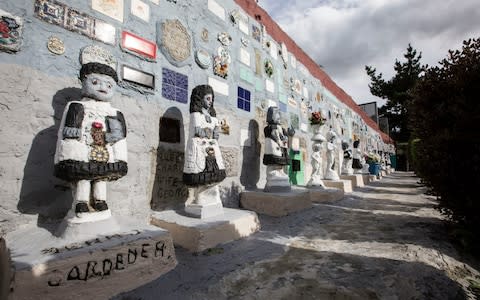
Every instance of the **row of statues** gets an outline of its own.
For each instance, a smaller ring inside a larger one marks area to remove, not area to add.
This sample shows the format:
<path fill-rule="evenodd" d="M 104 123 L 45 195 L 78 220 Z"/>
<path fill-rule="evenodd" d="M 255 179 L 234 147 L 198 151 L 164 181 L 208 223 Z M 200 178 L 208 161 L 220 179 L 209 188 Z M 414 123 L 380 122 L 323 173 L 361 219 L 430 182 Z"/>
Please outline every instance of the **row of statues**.
<path fill-rule="evenodd" d="M 81 218 L 90 213 L 102 214 L 102 219 L 111 216 L 107 203 L 106 183 L 126 175 L 128 171 L 127 160 L 126 123 L 122 112 L 111 106 L 110 101 L 113 97 L 118 80 L 115 60 L 109 52 L 98 46 L 90 46 L 82 49 L 80 77 L 82 84 L 82 100 L 67 103 L 60 125 L 55 156 L 55 176 L 71 182 L 74 200 L 72 211 L 74 217 Z M 198 85 L 191 91 L 190 108 L 189 136 L 186 147 L 183 174 L 183 182 L 190 187 L 185 209 L 187 214 L 202 218 L 222 214 L 223 210 L 218 185 L 226 176 L 225 166 L 218 142 L 221 124 L 217 118 L 214 106 L 214 91 L 210 85 Z M 338 180 L 339 176 L 335 169 L 335 163 L 341 164 L 342 173 L 349 174 L 363 170 L 364 164 L 359 147 L 359 140 L 353 143 L 353 152 L 346 142 L 340 143 L 343 151 L 342 162 L 335 159 L 338 152 L 337 135 L 331 128 L 324 138 L 317 127 L 312 138 L 312 174 L 308 186 L 323 186 L 322 179 Z M 267 114 L 267 125 L 264 129 L 265 137 L 265 147 L 263 163 L 267 168 L 265 192 L 288 192 L 291 188 L 288 175 L 284 171 L 284 167 L 289 164 L 288 147 L 289 137 L 294 135 L 294 129 L 284 129 L 280 123 L 281 114 L 277 107 L 269 107 Z M 323 174 L 322 152 L 326 141 L 326 172 Z"/>

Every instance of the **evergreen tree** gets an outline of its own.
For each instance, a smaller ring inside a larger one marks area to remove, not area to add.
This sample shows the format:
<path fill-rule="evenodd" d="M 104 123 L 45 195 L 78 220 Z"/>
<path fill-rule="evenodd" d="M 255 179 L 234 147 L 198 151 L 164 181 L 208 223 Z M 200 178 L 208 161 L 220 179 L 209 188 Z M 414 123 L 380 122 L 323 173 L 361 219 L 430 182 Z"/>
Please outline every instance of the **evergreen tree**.
<path fill-rule="evenodd" d="M 369 87 L 372 94 L 379 97 L 387 100 L 385 105 L 379 108 L 379 115 L 383 115 L 388 118 L 390 127 L 390 135 L 396 142 L 408 142 L 411 134 L 411 129 L 409 125 L 409 111 L 408 107 L 412 99 L 412 91 L 420 76 L 427 66 L 420 65 L 421 53 L 417 54 L 417 51 L 409 44 L 407 48 L 407 52 L 403 55 L 407 61 L 403 62 L 395 60 L 394 69 L 396 73 L 390 80 L 386 81 L 383 77 L 382 73 L 377 74 L 376 69 L 370 66 L 365 67 L 367 74 L 370 77 L 371 83 Z"/>

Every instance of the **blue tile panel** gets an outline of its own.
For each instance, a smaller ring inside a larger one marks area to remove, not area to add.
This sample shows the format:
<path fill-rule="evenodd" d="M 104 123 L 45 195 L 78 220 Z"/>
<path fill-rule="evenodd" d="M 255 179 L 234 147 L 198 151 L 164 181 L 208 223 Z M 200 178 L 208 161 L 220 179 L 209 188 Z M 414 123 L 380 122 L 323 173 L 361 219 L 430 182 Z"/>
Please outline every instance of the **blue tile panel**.
<path fill-rule="evenodd" d="M 182 74 L 166 68 L 162 68 L 162 97 L 170 100 L 175 101 L 182 103 L 188 103 L 188 77 Z"/>
<path fill-rule="evenodd" d="M 237 107 L 242 110 L 250 112 L 251 96 L 251 95 L 250 91 L 247 90 L 240 87 L 238 87 Z"/>

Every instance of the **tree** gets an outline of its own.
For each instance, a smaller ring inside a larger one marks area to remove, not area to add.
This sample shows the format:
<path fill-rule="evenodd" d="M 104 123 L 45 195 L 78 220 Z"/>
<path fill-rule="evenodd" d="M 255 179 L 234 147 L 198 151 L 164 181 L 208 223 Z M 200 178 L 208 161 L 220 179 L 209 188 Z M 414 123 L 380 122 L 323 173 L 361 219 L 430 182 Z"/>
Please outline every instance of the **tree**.
<path fill-rule="evenodd" d="M 480 103 L 477 98 L 480 94 L 480 38 L 464 41 L 462 50 L 450 51 L 448 57 L 440 62 L 440 66 L 428 68 L 414 91 L 411 106 L 411 119 L 414 130 L 413 135 L 419 138 L 416 148 L 417 160 L 416 171 L 433 190 L 438 195 L 441 210 L 455 221 L 465 227 L 471 229 L 473 234 L 480 226 L 480 203 L 477 190 L 480 183 Z"/>
<path fill-rule="evenodd" d="M 376 69 L 370 66 L 365 67 L 367 74 L 370 77 L 371 83 L 369 87 L 372 94 L 379 97 L 387 100 L 386 104 L 379 108 L 379 115 L 383 115 L 388 118 L 390 127 L 390 135 L 396 142 L 408 142 L 411 134 L 411 129 L 409 125 L 409 111 L 408 107 L 411 102 L 412 97 L 411 93 L 420 76 L 427 66 L 420 65 L 421 53 L 417 55 L 417 51 L 409 44 L 407 48 L 407 52 L 403 55 L 407 61 L 403 62 L 396 60 L 394 65 L 394 69 L 396 73 L 390 80 L 386 81 L 381 73 L 377 75 Z"/>

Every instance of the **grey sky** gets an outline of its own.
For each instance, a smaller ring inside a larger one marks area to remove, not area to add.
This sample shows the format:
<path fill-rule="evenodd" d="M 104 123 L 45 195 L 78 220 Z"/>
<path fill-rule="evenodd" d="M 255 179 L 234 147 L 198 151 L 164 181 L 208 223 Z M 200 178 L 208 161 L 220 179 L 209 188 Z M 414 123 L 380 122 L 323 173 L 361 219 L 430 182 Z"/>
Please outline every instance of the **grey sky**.
<path fill-rule="evenodd" d="M 446 57 L 449 49 L 459 49 L 463 40 L 480 36 L 480 2 L 476 0 L 311 0 L 259 0 L 259 5 L 264 8 L 281 27 L 295 40 L 297 44 L 319 64 L 323 66 L 326 72 L 358 103 L 377 101 L 381 105 L 385 102 L 369 93 L 369 80 L 364 69 L 364 65 L 372 65 L 388 79 L 392 76 L 395 58 L 402 59 L 409 42 L 416 49 L 422 52 L 422 63 L 432 65 Z"/>

